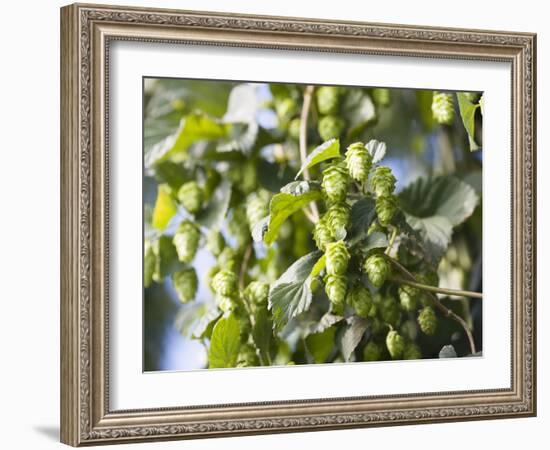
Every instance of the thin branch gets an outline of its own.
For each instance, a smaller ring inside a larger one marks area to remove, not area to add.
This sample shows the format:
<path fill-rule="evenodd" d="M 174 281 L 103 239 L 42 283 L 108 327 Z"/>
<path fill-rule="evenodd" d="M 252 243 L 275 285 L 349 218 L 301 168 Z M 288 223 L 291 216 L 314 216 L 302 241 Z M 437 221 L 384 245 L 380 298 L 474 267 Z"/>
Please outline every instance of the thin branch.
<path fill-rule="evenodd" d="M 427 291 L 428 292 L 433 304 L 443 315 L 456 321 L 464 330 L 467 336 L 472 354 L 476 354 L 476 348 L 472 333 L 464 319 L 442 304 L 433 292 Z M 386 259 L 408 279 L 416 283 L 417 281 L 413 274 L 407 270 L 407 269 L 394 259 L 386 255 L 384 255 Z"/>
<path fill-rule="evenodd" d="M 300 155 L 302 166 L 304 165 L 307 159 L 307 130 L 308 118 L 314 91 L 314 86 L 308 85 L 305 89 L 303 99 L 303 104 L 300 118 L 299 143 Z M 316 203 L 313 202 L 309 204 L 311 215 L 307 209 L 304 209 L 307 217 L 315 223 L 319 221 L 319 212 Z M 309 181 L 310 177 L 308 169 L 306 167 L 302 173 L 304 180 Z"/>
<path fill-rule="evenodd" d="M 399 277 L 391 277 L 392 281 L 402 284 L 409 285 L 429 292 L 438 293 L 455 296 L 465 297 L 469 298 L 482 299 L 483 297 L 481 293 L 470 291 L 445 288 L 428 285 L 409 280 Z"/>
<path fill-rule="evenodd" d="M 397 236 L 397 227 L 393 227 L 392 225 L 392 232 L 388 246 L 385 251 L 386 256 L 387 255 L 390 255 L 391 250 L 393 246 L 395 240 Z"/>
<path fill-rule="evenodd" d="M 239 287 L 240 291 L 244 291 L 244 286 L 246 274 L 248 269 L 248 265 L 251 257 L 252 251 L 252 243 L 249 243 L 246 249 L 244 254 L 240 272 L 239 279 Z"/>

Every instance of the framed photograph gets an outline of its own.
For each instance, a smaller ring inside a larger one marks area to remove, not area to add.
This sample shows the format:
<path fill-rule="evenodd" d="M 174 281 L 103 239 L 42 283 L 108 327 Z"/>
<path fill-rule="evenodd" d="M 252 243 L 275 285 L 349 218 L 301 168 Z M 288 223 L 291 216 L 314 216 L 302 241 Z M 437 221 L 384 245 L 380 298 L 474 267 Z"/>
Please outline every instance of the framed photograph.
<path fill-rule="evenodd" d="M 134 8 L 78 4 L 61 8 L 61 208 L 61 441 L 74 446 L 98 444 L 532 416 L 536 414 L 535 281 L 536 274 L 535 135 L 536 38 L 534 34 Z"/>

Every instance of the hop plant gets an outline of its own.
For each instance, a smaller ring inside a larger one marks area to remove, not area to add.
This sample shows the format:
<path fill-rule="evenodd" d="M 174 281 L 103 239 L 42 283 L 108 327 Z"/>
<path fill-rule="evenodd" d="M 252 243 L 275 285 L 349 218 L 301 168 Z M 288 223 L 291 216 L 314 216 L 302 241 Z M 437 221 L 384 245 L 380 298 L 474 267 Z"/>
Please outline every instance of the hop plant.
<path fill-rule="evenodd" d="M 437 328 L 437 318 L 434 310 L 429 306 L 425 306 L 420 312 L 418 316 L 418 323 L 420 328 L 423 333 L 430 336 L 434 334 Z"/>
<path fill-rule="evenodd" d="M 397 327 L 401 319 L 401 313 L 399 305 L 395 299 L 391 296 L 385 296 L 379 306 L 379 314 L 383 322 L 392 326 Z"/>
<path fill-rule="evenodd" d="M 382 197 L 386 197 L 392 194 L 395 188 L 396 179 L 393 174 L 390 168 L 386 166 L 378 166 L 374 171 L 371 181 L 371 185 L 372 189 L 377 196 Z"/>
<path fill-rule="evenodd" d="M 177 252 L 179 260 L 184 263 L 189 263 L 194 259 L 200 240 L 200 232 L 197 226 L 188 220 L 183 220 L 173 238 L 173 242 Z"/>
<path fill-rule="evenodd" d="M 237 288 L 238 280 L 236 275 L 233 271 L 226 269 L 222 269 L 215 275 L 212 281 L 212 287 L 214 291 L 218 294 L 222 296 L 231 297 L 235 297 L 238 293 L 238 286 Z"/>
<path fill-rule="evenodd" d="M 344 275 L 347 269 L 348 263 L 349 263 L 350 255 L 344 242 L 340 240 L 336 242 L 327 244 L 325 252 L 326 258 L 326 270 L 329 275 Z"/>
<path fill-rule="evenodd" d="M 321 138 L 325 141 L 335 138 L 338 138 L 341 134 L 345 126 L 345 122 L 340 117 L 333 115 L 326 115 L 319 120 L 318 125 L 318 131 Z"/>
<path fill-rule="evenodd" d="M 403 359 L 408 360 L 413 360 L 420 359 L 422 358 L 422 354 L 419 346 L 411 342 L 407 342 L 409 343 L 406 343 L 403 352 Z"/>
<path fill-rule="evenodd" d="M 327 197 L 332 203 L 342 202 L 346 199 L 349 182 L 349 176 L 344 164 L 340 163 L 329 165 L 323 172 L 322 186 Z"/>
<path fill-rule="evenodd" d="M 390 267 L 389 263 L 381 254 L 375 254 L 370 256 L 366 259 L 364 263 L 363 268 L 367 275 L 370 281 L 375 287 L 380 288 L 384 283 L 390 272 Z"/>
<path fill-rule="evenodd" d="M 325 290 L 327 295 L 329 299 L 335 307 L 340 307 L 344 305 L 347 289 L 347 278 L 342 275 L 328 275 L 325 279 Z"/>
<path fill-rule="evenodd" d="M 238 305 L 235 298 L 233 297 L 221 295 L 217 295 L 216 299 L 217 299 L 218 308 L 223 312 L 226 313 L 233 311 L 238 307 Z"/>
<path fill-rule="evenodd" d="M 378 220 L 374 220 L 370 225 L 367 231 L 367 235 L 370 236 L 372 233 L 377 232 L 383 232 L 385 231 L 383 226 L 381 226 Z"/>
<path fill-rule="evenodd" d="M 405 342 L 402 336 L 400 336 L 398 332 L 394 330 L 388 332 L 386 339 L 386 345 L 389 353 L 392 359 L 397 359 L 401 357 L 403 353 L 405 346 Z"/>
<path fill-rule="evenodd" d="M 376 211 L 380 225 L 386 226 L 390 223 L 394 216 L 397 210 L 397 201 L 395 196 L 391 195 L 387 196 L 382 196 L 377 198 L 375 205 Z"/>
<path fill-rule="evenodd" d="M 362 142 L 356 142 L 347 147 L 345 162 L 350 175 L 353 179 L 361 183 L 366 182 L 372 163 L 372 157 Z"/>
<path fill-rule="evenodd" d="M 250 344 L 245 344 L 240 347 L 239 352 L 237 359 L 237 367 L 253 367 L 259 365 L 258 357 L 256 353 L 256 350 L 254 346 Z"/>
<path fill-rule="evenodd" d="M 361 284 L 356 284 L 349 290 L 348 294 L 347 303 L 351 305 L 355 310 L 357 315 L 364 318 L 368 317 L 370 311 L 372 307 L 372 298 L 370 292 L 366 287 Z"/>
<path fill-rule="evenodd" d="M 269 206 L 268 202 L 268 198 L 265 192 L 263 191 L 258 193 L 254 192 L 247 197 L 246 210 L 246 215 L 250 230 L 252 230 L 256 224 L 268 214 L 268 210 Z"/>
<path fill-rule="evenodd" d="M 317 105 L 319 113 L 323 115 L 334 114 L 338 112 L 338 105 L 340 93 L 340 89 L 338 87 L 330 86 L 323 86 L 316 91 L 316 95 Z"/>
<path fill-rule="evenodd" d="M 369 341 L 366 345 L 363 351 L 363 361 L 379 361 L 382 353 L 382 348 L 376 343 L 372 341 Z"/>
<path fill-rule="evenodd" d="M 321 251 L 325 251 L 327 244 L 334 241 L 334 235 L 331 230 L 331 228 L 326 222 L 326 220 L 320 220 L 315 226 L 313 233 L 313 235 L 316 245 Z"/>
<path fill-rule="evenodd" d="M 436 122 L 440 124 L 452 124 L 454 117 L 454 111 L 453 98 L 451 94 L 436 91 L 433 94 L 432 104 L 431 106 L 433 117 Z"/>
<path fill-rule="evenodd" d="M 325 222 L 330 228 L 331 233 L 335 236 L 339 234 L 341 231 L 346 229 L 349 221 L 350 213 L 350 208 L 345 202 L 339 202 L 341 203 L 336 203 L 330 206 L 326 213 L 324 217 Z"/>
<path fill-rule="evenodd" d="M 225 240 L 222 234 L 219 230 L 214 229 L 209 232 L 206 237 L 206 247 L 214 256 L 218 257 L 225 248 Z"/>
<path fill-rule="evenodd" d="M 373 92 L 372 93 L 373 99 L 376 104 L 380 106 L 387 106 L 390 104 L 391 98 L 390 90 L 386 88 L 376 88 L 371 91 Z"/>
<path fill-rule="evenodd" d="M 201 208 L 204 200 L 204 196 L 203 191 L 199 186 L 196 181 L 190 181 L 182 185 L 178 191 L 177 196 L 178 200 L 187 211 L 192 214 L 196 214 Z"/>
<path fill-rule="evenodd" d="M 173 285 L 178 295 L 179 300 L 183 303 L 186 303 L 194 299 L 195 297 L 198 285 L 198 281 L 196 272 L 194 268 L 187 268 L 174 273 L 172 276 Z"/>
<path fill-rule="evenodd" d="M 245 288 L 244 293 L 245 298 L 250 302 L 250 304 L 256 307 L 266 305 L 267 303 L 269 291 L 269 284 L 259 281 L 253 281 Z"/>
<path fill-rule="evenodd" d="M 406 285 L 401 285 L 398 289 L 398 293 L 401 305 L 405 310 L 410 312 L 414 311 L 417 307 L 419 293 L 418 289 L 412 286 Z"/>

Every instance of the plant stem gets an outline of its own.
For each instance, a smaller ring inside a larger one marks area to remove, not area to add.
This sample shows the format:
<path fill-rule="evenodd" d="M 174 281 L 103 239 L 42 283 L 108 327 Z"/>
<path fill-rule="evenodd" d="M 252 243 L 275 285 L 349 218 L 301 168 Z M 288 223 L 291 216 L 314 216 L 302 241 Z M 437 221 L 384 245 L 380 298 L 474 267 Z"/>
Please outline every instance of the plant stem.
<path fill-rule="evenodd" d="M 314 86 L 308 85 L 305 89 L 303 99 L 303 104 L 300 119 L 299 145 L 301 162 L 303 166 L 307 159 L 307 127 L 310 108 L 314 90 Z M 317 223 L 319 220 L 319 213 L 316 202 L 312 202 L 309 206 L 310 210 L 304 209 L 305 214 L 313 223 Z M 306 167 L 302 173 L 304 180 L 309 181 L 310 177 L 308 169 Z"/>
<path fill-rule="evenodd" d="M 385 253 L 386 255 L 390 255 L 391 250 L 393 246 L 395 240 L 397 236 L 397 227 L 393 227 L 392 225 L 392 231 L 388 247 L 386 248 Z"/>
<path fill-rule="evenodd" d="M 250 242 L 246 249 L 244 254 L 240 272 L 239 277 L 239 289 L 241 293 L 241 297 L 246 310 L 249 316 L 252 326 L 254 326 L 255 319 L 250 305 L 244 295 L 245 281 L 246 274 L 248 269 L 248 265 L 251 257 L 253 246 Z"/>
<path fill-rule="evenodd" d="M 444 288 L 428 285 L 409 280 L 404 279 L 400 277 L 392 277 L 391 280 L 397 283 L 409 285 L 423 290 L 431 292 L 463 297 L 481 299 L 483 298 L 482 294 L 477 292 Z"/>
<path fill-rule="evenodd" d="M 464 319 L 442 304 L 435 294 L 431 290 L 426 290 L 431 298 L 433 304 L 443 315 L 456 321 L 464 330 L 468 339 L 470 348 L 471 354 L 476 354 L 476 348 L 472 333 Z M 412 273 L 410 272 L 396 260 L 386 255 L 383 256 L 409 280 L 420 285 Z"/>

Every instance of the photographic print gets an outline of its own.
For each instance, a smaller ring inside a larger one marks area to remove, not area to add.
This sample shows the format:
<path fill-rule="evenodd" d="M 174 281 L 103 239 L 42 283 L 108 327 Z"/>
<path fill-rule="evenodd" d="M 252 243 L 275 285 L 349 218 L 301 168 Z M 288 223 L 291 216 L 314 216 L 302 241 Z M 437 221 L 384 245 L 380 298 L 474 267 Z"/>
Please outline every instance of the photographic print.
<path fill-rule="evenodd" d="M 374 87 L 257 83 L 211 80 L 151 78 L 143 78 L 144 150 L 143 228 L 144 232 L 144 371 L 234 368 L 482 356 L 482 143 L 483 93 Z"/>

